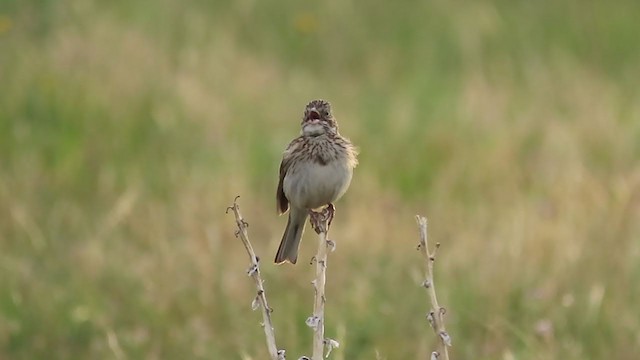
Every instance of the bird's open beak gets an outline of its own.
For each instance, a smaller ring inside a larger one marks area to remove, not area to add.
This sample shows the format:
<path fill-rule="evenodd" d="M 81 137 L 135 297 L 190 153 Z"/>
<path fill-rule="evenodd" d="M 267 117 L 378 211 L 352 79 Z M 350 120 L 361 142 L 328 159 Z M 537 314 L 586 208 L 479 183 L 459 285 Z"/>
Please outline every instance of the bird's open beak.
<path fill-rule="evenodd" d="M 320 120 L 320 114 L 315 108 L 311 108 L 313 109 L 310 109 L 308 114 L 307 116 L 307 120 Z"/>

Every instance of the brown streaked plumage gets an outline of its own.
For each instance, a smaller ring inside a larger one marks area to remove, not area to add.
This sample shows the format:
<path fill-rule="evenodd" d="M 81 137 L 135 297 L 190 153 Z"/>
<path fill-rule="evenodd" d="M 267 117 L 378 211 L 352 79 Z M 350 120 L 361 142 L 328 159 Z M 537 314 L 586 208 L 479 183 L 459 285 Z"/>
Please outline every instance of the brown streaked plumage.
<path fill-rule="evenodd" d="M 298 249 L 309 211 L 335 202 L 344 194 L 349 186 L 354 169 L 357 164 L 357 150 L 348 139 L 341 136 L 338 132 L 338 124 L 332 114 L 330 104 L 324 100 L 313 100 L 306 106 L 301 124 L 301 135 L 292 141 L 284 151 L 279 173 L 279 181 L 277 189 L 277 209 L 280 215 L 290 210 L 287 225 L 275 259 L 276 264 L 288 261 L 295 264 L 297 260 Z"/>

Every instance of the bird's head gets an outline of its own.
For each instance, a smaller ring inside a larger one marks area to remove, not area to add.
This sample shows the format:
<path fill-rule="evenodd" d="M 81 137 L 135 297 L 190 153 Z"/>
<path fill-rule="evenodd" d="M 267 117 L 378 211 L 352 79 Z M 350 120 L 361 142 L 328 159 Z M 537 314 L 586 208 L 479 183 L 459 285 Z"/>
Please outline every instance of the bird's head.
<path fill-rule="evenodd" d="M 303 135 L 312 136 L 317 136 L 325 134 L 335 134 L 338 130 L 338 126 L 336 121 L 331 112 L 331 106 L 329 102 L 324 100 L 313 100 L 306 105 L 301 124 Z"/>

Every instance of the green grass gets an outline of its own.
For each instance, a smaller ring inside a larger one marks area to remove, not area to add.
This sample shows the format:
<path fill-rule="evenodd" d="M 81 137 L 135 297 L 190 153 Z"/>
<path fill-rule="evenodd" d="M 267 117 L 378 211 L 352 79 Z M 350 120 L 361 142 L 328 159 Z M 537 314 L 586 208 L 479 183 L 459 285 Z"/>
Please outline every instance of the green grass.
<path fill-rule="evenodd" d="M 430 218 L 430 238 L 443 244 L 435 271 L 440 301 L 447 306 L 447 326 L 454 340 L 454 359 L 633 359 L 640 351 L 640 226 L 640 107 L 637 2 L 505 1 L 483 2 L 408 2 L 401 5 L 334 1 L 324 3 L 205 1 L 4 1 L 0 5 L 0 359 L 162 358 L 261 359 L 267 356 L 258 316 L 249 309 L 254 289 L 244 272 L 247 262 L 241 245 L 233 236 L 233 219 L 223 212 L 238 194 L 257 253 L 268 261 L 275 251 L 286 219 L 276 217 L 274 195 L 282 148 L 296 134 L 303 105 L 313 97 L 330 99 L 343 132 L 361 148 L 360 162 L 350 191 L 340 203 L 332 235 L 339 244 L 329 264 L 327 334 L 343 343 L 334 359 L 426 359 L 434 341 L 424 317 L 429 304 L 420 284 L 420 261 L 413 215 L 420 212 Z M 311 335 L 304 323 L 312 308 L 311 266 L 277 266 L 262 262 L 279 344 L 292 359 L 309 352 Z M 314 236 L 306 235 L 300 259 L 312 257 Z"/>

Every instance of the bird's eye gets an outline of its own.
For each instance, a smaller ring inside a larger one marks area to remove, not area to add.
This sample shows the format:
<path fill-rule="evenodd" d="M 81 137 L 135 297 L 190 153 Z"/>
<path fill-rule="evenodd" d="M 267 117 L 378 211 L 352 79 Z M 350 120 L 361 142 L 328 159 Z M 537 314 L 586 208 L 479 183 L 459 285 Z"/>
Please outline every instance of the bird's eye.
<path fill-rule="evenodd" d="M 323 113 L 325 114 L 323 115 L 328 117 L 329 116 L 329 112 L 327 111 L 326 111 Z"/>

